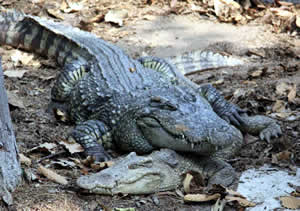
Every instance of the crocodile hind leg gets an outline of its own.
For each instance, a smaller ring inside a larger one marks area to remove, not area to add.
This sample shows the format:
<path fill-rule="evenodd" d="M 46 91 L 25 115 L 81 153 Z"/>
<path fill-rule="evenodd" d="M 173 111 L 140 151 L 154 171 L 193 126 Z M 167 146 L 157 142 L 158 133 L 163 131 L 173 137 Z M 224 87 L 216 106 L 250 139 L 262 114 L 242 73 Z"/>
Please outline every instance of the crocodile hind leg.
<path fill-rule="evenodd" d="M 179 80 L 177 79 L 182 78 L 182 79 L 185 77 L 176 71 L 176 67 L 172 64 L 161 58 L 157 57 L 149 56 L 144 56 L 146 57 L 142 57 L 138 58 L 138 61 L 146 68 L 157 71 L 157 72 L 161 73 L 164 78 L 168 80 L 172 83 L 174 84 L 178 83 Z"/>
<path fill-rule="evenodd" d="M 111 158 L 108 153 L 104 150 L 104 146 L 106 148 L 111 148 L 112 146 L 112 141 L 108 129 L 104 123 L 100 121 L 96 120 L 89 120 L 84 122 L 77 125 L 73 130 L 69 136 L 69 140 L 74 140 L 78 143 L 81 144 L 84 149 L 87 156 L 93 156 L 94 160 L 97 161 L 103 161 L 110 160 Z"/>
<path fill-rule="evenodd" d="M 49 111 L 51 110 L 57 119 L 63 122 L 67 122 L 71 120 L 66 103 L 67 102 L 69 97 L 72 90 L 78 82 L 79 81 L 86 75 L 90 68 L 87 64 L 83 64 L 78 61 L 73 61 L 73 62 L 66 65 L 65 65 L 63 70 L 58 77 L 51 91 L 51 98 L 52 100 L 49 106 Z"/>
<path fill-rule="evenodd" d="M 88 71 L 89 73 L 89 66 L 86 64 L 82 64 L 78 61 L 65 65 L 64 69 L 60 74 L 55 83 L 54 86 L 51 91 L 51 99 L 55 101 L 59 101 L 62 102 L 66 100 L 69 96 L 71 92 L 74 87 L 78 82 L 80 80 L 85 76 Z"/>

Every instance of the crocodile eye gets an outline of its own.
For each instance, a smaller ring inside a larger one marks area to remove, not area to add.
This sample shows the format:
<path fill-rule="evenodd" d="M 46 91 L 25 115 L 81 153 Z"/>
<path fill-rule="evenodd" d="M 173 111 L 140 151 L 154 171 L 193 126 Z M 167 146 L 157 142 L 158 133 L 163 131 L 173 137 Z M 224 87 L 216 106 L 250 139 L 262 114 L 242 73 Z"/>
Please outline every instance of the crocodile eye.
<path fill-rule="evenodd" d="M 152 160 L 144 160 L 146 161 L 142 161 L 140 162 L 134 163 L 128 166 L 129 169 L 137 169 L 142 167 L 151 168 L 153 164 Z"/>
<path fill-rule="evenodd" d="M 174 111 L 178 109 L 177 108 L 176 105 L 172 103 L 167 99 L 161 97 L 155 96 L 153 96 L 150 100 L 150 106 L 163 109 L 166 110 Z"/>

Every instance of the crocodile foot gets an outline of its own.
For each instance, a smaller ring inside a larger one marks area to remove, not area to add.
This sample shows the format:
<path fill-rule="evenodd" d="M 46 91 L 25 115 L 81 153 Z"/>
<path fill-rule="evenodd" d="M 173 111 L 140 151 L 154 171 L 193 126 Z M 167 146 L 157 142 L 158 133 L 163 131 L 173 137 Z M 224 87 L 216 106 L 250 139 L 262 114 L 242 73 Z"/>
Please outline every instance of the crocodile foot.
<path fill-rule="evenodd" d="M 220 112 L 220 117 L 229 123 L 230 123 L 236 126 L 241 126 L 239 125 L 244 124 L 243 118 L 240 116 L 246 113 L 246 110 L 242 109 L 235 105 L 230 103 L 228 103 L 226 108 L 221 114 Z"/>
<path fill-rule="evenodd" d="M 85 151 L 85 155 L 87 156 L 91 156 L 95 162 L 102 162 L 107 161 L 112 159 L 112 157 L 106 152 L 102 146 L 92 146 L 94 147 L 86 148 Z"/>
<path fill-rule="evenodd" d="M 282 135 L 282 133 L 281 129 L 279 125 L 275 123 L 270 124 L 267 128 L 266 128 L 260 132 L 259 136 L 261 140 L 265 140 L 269 143 L 271 142 L 271 138 L 277 138 Z"/>

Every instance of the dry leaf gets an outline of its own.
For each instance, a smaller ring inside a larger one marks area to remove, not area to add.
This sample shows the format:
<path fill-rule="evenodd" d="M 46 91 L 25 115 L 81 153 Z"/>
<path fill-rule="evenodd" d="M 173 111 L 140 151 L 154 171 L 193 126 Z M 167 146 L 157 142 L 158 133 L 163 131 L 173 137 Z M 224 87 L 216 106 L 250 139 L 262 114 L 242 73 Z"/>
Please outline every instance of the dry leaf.
<path fill-rule="evenodd" d="M 235 99 L 239 99 L 240 97 L 244 97 L 246 94 L 246 90 L 241 88 L 239 88 L 235 90 L 233 94 L 233 95 Z"/>
<path fill-rule="evenodd" d="M 32 162 L 30 158 L 26 157 L 24 154 L 20 153 L 19 154 L 19 160 L 21 164 L 25 164 L 27 166 L 31 166 Z"/>
<path fill-rule="evenodd" d="M 81 145 L 76 142 L 71 137 L 67 140 L 61 140 L 59 143 L 59 144 L 64 146 L 70 154 L 78 153 L 80 152 L 84 152 L 84 150 Z"/>
<path fill-rule="evenodd" d="M 193 175 L 192 175 L 189 173 L 187 173 L 185 177 L 183 182 L 184 192 L 186 193 L 190 193 L 190 188 L 191 182 L 193 179 Z"/>
<path fill-rule="evenodd" d="M 68 2 L 66 0 L 62 0 L 62 2 L 60 6 L 60 10 L 62 10 L 62 11 L 68 8 L 69 6 Z"/>
<path fill-rule="evenodd" d="M 27 71 L 28 70 L 6 70 L 8 71 L 4 71 L 4 75 L 10 78 L 22 78 Z"/>
<path fill-rule="evenodd" d="M 50 8 L 46 9 L 46 10 L 48 14 L 49 15 L 55 18 L 62 20 L 64 20 L 64 18 L 58 11 L 58 9 L 51 9 Z"/>
<path fill-rule="evenodd" d="M 284 113 L 286 111 L 285 106 L 286 106 L 286 102 L 282 100 L 276 100 L 275 104 L 273 105 L 272 110 L 273 112 Z"/>
<path fill-rule="evenodd" d="M 171 0 L 170 3 L 170 8 L 175 8 L 177 3 L 177 0 Z"/>
<path fill-rule="evenodd" d="M 252 77 L 255 78 L 259 77 L 263 74 L 263 70 L 259 69 L 261 70 L 257 70 L 252 73 L 251 74 Z"/>
<path fill-rule="evenodd" d="M 124 9 L 111 9 L 113 10 L 109 10 L 107 14 L 106 14 L 104 18 L 105 20 L 105 22 L 110 22 L 118 24 L 119 26 L 123 26 L 123 20 L 128 17 L 128 11 Z"/>
<path fill-rule="evenodd" d="M 184 198 L 184 195 L 181 190 L 177 189 L 176 188 L 175 193 L 182 198 Z"/>
<path fill-rule="evenodd" d="M 289 91 L 291 86 L 284 82 L 279 82 L 276 86 L 276 94 L 281 95 L 286 95 L 287 91 Z"/>
<path fill-rule="evenodd" d="M 68 182 L 65 177 L 62 176 L 54 172 L 54 171 L 44 167 L 41 165 L 39 165 L 37 169 L 38 172 L 43 175 L 50 180 L 60 184 L 67 185 L 68 183 Z"/>
<path fill-rule="evenodd" d="M 292 12 L 285 10 L 281 8 L 270 8 L 270 11 L 274 13 L 274 14 L 283 18 L 289 18 L 293 16 L 294 14 Z"/>
<path fill-rule="evenodd" d="M 83 9 L 83 4 L 78 3 L 74 2 L 70 2 L 69 1 L 68 6 L 70 6 L 65 9 L 63 9 L 63 12 L 68 13 L 72 13 L 80 11 Z"/>
<path fill-rule="evenodd" d="M 297 15 L 296 18 L 296 22 L 295 20 L 296 26 L 300 28 L 300 16 Z"/>
<path fill-rule="evenodd" d="M 13 106 L 20 108 L 25 109 L 24 103 L 23 102 L 17 94 L 11 91 L 6 90 L 8 91 L 6 91 L 8 99 L 8 103 Z"/>
<path fill-rule="evenodd" d="M 296 97 L 296 84 L 294 84 L 291 88 L 288 94 L 288 102 L 294 102 L 294 101 Z"/>
<path fill-rule="evenodd" d="M 238 192 L 231 189 L 226 188 L 226 192 L 231 195 L 233 196 L 237 196 L 243 198 L 247 198 L 245 197 Z"/>
<path fill-rule="evenodd" d="M 11 59 L 14 63 L 15 66 L 16 64 L 16 66 L 20 64 L 27 65 L 33 60 L 34 55 L 28 53 L 22 52 L 18 50 L 14 50 L 12 54 L 11 55 Z"/>
<path fill-rule="evenodd" d="M 158 18 L 156 17 L 158 16 L 150 15 L 145 15 L 141 18 L 144 20 L 147 20 L 152 21 Z"/>
<path fill-rule="evenodd" d="M 88 167 L 92 165 L 95 161 L 95 158 L 92 156 L 88 156 L 83 160 L 81 162 L 84 166 L 88 166 Z"/>
<path fill-rule="evenodd" d="M 239 204 L 240 205 L 244 207 L 253 207 L 257 205 L 253 202 L 251 202 L 243 198 L 232 196 L 227 196 L 224 198 L 230 202 L 233 201 L 237 201 Z"/>
<path fill-rule="evenodd" d="M 99 171 L 103 169 L 108 168 L 114 165 L 114 162 L 112 161 L 104 161 L 106 162 L 95 163 L 91 163 L 90 167 L 95 170 L 98 171 Z"/>
<path fill-rule="evenodd" d="M 55 150 L 57 146 L 55 143 L 51 143 L 45 142 L 47 143 L 40 144 L 40 145 L 29 150 L 28 152 L 35 152 L 33 151 L 44 152 L 51 153 L 51 154 L 55 153 L 56 150 Z"/>
<path fill-rule="evenodd" d="M 281 202 L 283 207 L 290 209 L 299 209 L 300 207 L 300 199 L 292 196 L 283 196 L 279 198 Z"/>
<path fill-rule="evenodd" d="M 74 161 L 75 164 L 81 169 L 86 168 L 84 166 L 78 158 L 76 158 L 70 157 L 69 159 L 73 161 Z"/>
<path fill-rule="evenodd" d="M 283 151 L 272 155 L 273 158 L 273 155 L 277 158 L 278 161 L 285 160 L 289 160 L 291 158 L 292 154 L 290 151 L 287 150 Z"/>
<path fill-rule="evenodd" d="M 286 112 L 282 113 L 273 113 L 272 116 L 279 118 L 284 119 L 288 118 L 292 113 L 290 112 Z"/>
<path fill-rule="evenodd" d="M 219 199 L 221 195 L 218 193 L 212 195 L 202 194 L 188 194 L 184 196 L 184 201 L 189 202 L 204 202 Z"/>
<path fill-rule="evenodd" d="M 104 15 L 103 14 L 99 14 L 91 18 L 86 22 L 88 23 L 93 23 L 100 22 L 104 20 Z"/>
<path fill-rule="evenodd" d="M 39 75 L 38 77 L 44 81 L 46 81 L 56 78 L 56 76 L 54 75 L 49 76 L 45 76 Z"/>
<path fill-rule="evenodd" d="M 77 166 L 76 165 L 74 162 L 66 160 L 67 159 L 57 159 L 57 161 L 51 161 L 51 165 L 58 165 L 56 166 L 67 168 L 65 167 L 69 168 L 73 168 Z"/>
<path fill-rule="evenodd" d="M 242 10 L 242 8 L 238 3 L 233 0 L 214 0 L 214 7 L 215 13 L 221 21 L 230 22 L 235 21 L 239 22 L 246 18 L 244 18 L 241 14 Z"/>

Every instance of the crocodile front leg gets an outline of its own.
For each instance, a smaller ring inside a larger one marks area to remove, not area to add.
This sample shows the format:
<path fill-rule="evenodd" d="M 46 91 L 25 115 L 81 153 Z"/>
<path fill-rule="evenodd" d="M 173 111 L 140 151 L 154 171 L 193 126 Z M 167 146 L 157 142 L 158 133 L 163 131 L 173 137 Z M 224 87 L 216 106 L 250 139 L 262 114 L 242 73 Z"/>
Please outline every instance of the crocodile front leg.
<path fill-rule="evenodd" d="M 246 112 L 246 111 L 233 104 L 232 104 L 225 100 L 223 96 L 210 84 L 203 84 L 198 87 L 197 91 L 209 102 L 213 109 L 221 118 L 234 125 L 238 127 L 242 124 L 244 123 L 242 118 L 241 115 Z"/>
<path fill-rule="evenodd" d="M 111 158 L 109 154 L 105 151 L 103 145 L 109 147 L 112 143 L 109 132 L 105 124 L 100 121 L 96 120 L 89 120 L 84 122 L 77 125 L 71 133 L 69 137 L 70 139 L 74 139 L 77 143 L 81 144 L 85 150 L 85 154 L 88 156 L 93 156 L 96 162 L 97 161 L 103 161 L 110 160 Z"/>

